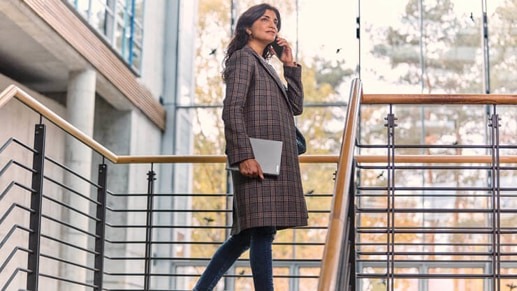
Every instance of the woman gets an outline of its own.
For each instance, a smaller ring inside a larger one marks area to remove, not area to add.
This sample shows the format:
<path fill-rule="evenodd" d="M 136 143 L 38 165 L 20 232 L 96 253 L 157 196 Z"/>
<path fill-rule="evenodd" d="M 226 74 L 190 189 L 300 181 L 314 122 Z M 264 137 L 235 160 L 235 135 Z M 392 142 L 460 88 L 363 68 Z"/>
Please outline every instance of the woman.
<path fill-rule="evenodd" d="M 195 290 L 212 290 L 224 273 L 228 270 L 244 251 L 250 249 L 250 260 L 255 290 L 273 290 L 272 261 L 272 244 L 276 230 L 307 225 L 308 214 L 302 188 L 295 134 L 294 116 L 303 113 L 303 90 L 301 80 L 301 67 L 294 61 L 291 47 L 285 39 L 277 36 L 281 26 L 280 12 L 274 7 L 267 4 L 260 4 L 250 8 L 239 17 L 234 36 L 229 44 L 224 62 L 223 78 L 226 83 L 226 95 L 223 105 L 222 118 L 224 122 L 227 158 L 230 166 L 237 166 L 239 170 L 231 173 L 234 187 L 233 222 L 231 236 L 216 252 L 194 289 Z M 276 176 L 264 175 L 260 166 L 255 159 L 249 139 L 250 137 L 283 141 L 280 175 Z M 284 77 L 287 82 L 286 87 L 267 61 L 275 54 L 271 44 L 275 41 L 284 48 L 282 55 L 278 57 L 283 64 Z"/>

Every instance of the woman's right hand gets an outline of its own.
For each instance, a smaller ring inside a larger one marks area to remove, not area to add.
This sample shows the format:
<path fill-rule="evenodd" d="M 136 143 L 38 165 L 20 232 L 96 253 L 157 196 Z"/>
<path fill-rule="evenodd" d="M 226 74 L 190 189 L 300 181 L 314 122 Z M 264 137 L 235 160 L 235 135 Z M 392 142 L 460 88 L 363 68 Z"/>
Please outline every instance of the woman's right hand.
<path fill-rule="evenodd" d="M 278 56 L 279 59 L 284 65 L 289 66 L 297 66 L 296 62 L 294 61 L 294 57 L 292 51 L 291 45 L 288 43 L 286 39 L 277 36 L 276 40 L 279 45 L 283 47 L 283 52 L 281 56 Z M 275 51 L 271 48 L 273 52 Z"/>
<path fill-rule="evenodd" d="M 249 159 L 242 161 L 239 165 L 239 172 L 243 175 L 247 177 L 254 178 L 258 177 L 262 180 L 264 179 L 264 175 L 260 165 L 255 159 Z"/>

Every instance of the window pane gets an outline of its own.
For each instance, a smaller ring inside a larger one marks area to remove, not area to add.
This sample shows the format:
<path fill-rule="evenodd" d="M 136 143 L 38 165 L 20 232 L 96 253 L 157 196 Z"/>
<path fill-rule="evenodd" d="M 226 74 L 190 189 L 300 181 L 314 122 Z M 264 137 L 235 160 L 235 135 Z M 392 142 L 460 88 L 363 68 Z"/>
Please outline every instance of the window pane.
<path fill-rule="evenodd" d="M 143 18 L 144 0 L 68 0 L 88 22 L 95 30 L 104 35 L 106 40 L 113 45 L 115 49 L 122 57 L 127 62 L 138 71 L 141 65 L 143 33 Z M 132 18 L 133 8 L 136 15 Z M 131 30 L 133 25 L 134 31 Z M 134 51 L 129 50 L 134 49 Z"/>
<path fill-rule="evenodd" d="M 95 0 L 91 2 L 93 3 L 92 4 L 90 16 L 90 22 L 93 27 L 98 30 L 101 34 L 106 35 L 107 35 L 106 14 L 107 16 L 106 8 L 107 10 L 106 1 L 107 0 Z"/>
<path fill-rule="evenodd" d="M 517 24 L 515 16 L 517 13 L 517 1 L 492 0 L 494 1 L 489 1 L 487 9 L 488 21 L 488 26 L 490 58 L 490 87 L 492 93 L 517 93 L 517 74 L 515 70 L 517 66 Z"/>
<path fill-rule="evenodd" d="M 71 0 L 70 2 L 75 5 L 76 10 L 86 19 L 88 19 L 88 15 L 89 5 L 90 0 Z"/>
<path fill-rule="evenodd" d="M 365 92 L 370 93 L 438 93 L 442 92 L 453 93 L 482 93 L 483 69 L 482 47 L 480 39 L 481 25 L 481 5 L 472 5 L 472 1 L 466 0 L 445 1 L 423 0 L 401 1 L 361 0 L 361 14 L 362 26 L 361 71 Z"/>

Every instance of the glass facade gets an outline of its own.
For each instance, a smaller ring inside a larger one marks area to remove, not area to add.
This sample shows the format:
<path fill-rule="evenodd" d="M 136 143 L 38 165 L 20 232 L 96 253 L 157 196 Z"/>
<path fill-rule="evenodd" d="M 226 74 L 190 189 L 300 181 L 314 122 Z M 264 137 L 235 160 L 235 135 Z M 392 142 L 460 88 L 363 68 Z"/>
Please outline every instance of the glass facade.
<path fill-rule="evenodd" d="M 482 94 L 487 93 L 516 93 L 517 75 L 513 69 L 516 63 L 517 26 L 515 20 L 517 2 L 506 0 L 475 1 L 471 0 L 354 0 L 294 0 L 275 3 L 282 15 L 282 35 L 290 42 L 304 71 L 305 111 L 297 120 L 309 143 L 308 154 L 338 154 L 351 78 L 361 77 L 364 93 Z M 195 100 L 179 100 L 179 110 L 188 112 L 193 119 L 195 154 L 224 154 L 224 143 L 220 109 L 224 95 L 224 87 L 220 75 L 226 46 L 231 38 L 232 26 L 240 14 L 250 6 L 263 2 L 250 0 L 199 0 L 199 16 L 197 24 L 195 74 Z M 397 118 L 396 143 L 415 145 L 480 144 L 488 138 L 484 123 L 489 108 L 462 106 L 395 106 L 394 111 Z M 422 172 L 409 171 L 399 173 L 401 185 L 479 186 L 488 180 L 484 171 L 459 172 L 449 171 Z M 376 144 L 387 139 L 385 126 L 386 106 L 366 106 L 361 109 L 360 143 Z M 484 280 L 420 280 L 408 279 L 399 281 L 396 290 L 491 290 Z M 488 206 L 483 196 L 464 199 L 453 193 L 448 198 L 434 198 L 432 192 L 420 200 L 399 198 L 397 204 L 450 209 L 461 203 L 483 207 Z M 419 217 L 401 217 L 399 223 L 409 222 L 424 225 L 441 225 L 455 227 L 471 223 L 489 223 L 490 216 L 450 217 L 437 214 Z M 411 273 L 442 274 L 448 272 L 478 274 L 485 272 L 487 267 L 467 263 L 459 267 L 453 267 L 444 260 L 443 264 L 424 266 L 409 266 L 402 272 Z M 443 243 L 489 241 L 483 236 L 461 237 L 428 234 L 424 237 L 414 238 L 408 237 L 401 243 L 411 251 L 412 245 L 432 241 Z M 322 186 L 320 168 L 310 168 L 311 175 L 304 176 L 304 187 L 320 193 L 330 190 Z M 382 290 L 380 279 L 361 282 L 361 290 Z M 417 147 L 399 150 L 401 154 L 423 154 Z M 361 202 L 380 207 L 386 201 L 380 198 Z M 362 183 L 373 183 L 378 173 L 362 176 Z M 485 149 L 464 150 L 463 154 L 473 155 L 486 154 Z M 514 114 L 503 109 L 504 122 L 514 122 Z M 503 129 L 508 137 L 515 136 L 515 125 L 510 125 Z M 455 149 L 434 149 L 434 154 L 455 154 Z M 361 149 L 363 154 L 383 154 L 378 148 Z M 370 218 L 380 224 L 386 223 L 385 217 Z M 273 58 L 270 62 L 281 71 L 278 61 Z M 362 266 L 377 272 L 376 266 Z M 309 267 L 301 271 L 311 272 Z"/>
<path fill-rule="evenodd" d="M 144 0 L 67 0 L 78 12 L 112 47 L 132 69 L 139 71 L 141 66 L 143 33 L 143 16 Z"/>
<path fill-rule="evenodd" d="M 508 69 L 514 58 L 510 57 L 511 43 L 517 39 L 515 21 L 509 20 L 517 8 L 517 1 L 492 0 L 488 1 L 457 0 L 444 1 L 418 0 L 384 1 L 380 0 L 360 0 L 361 38 L 360 75 L 365 93 L 479 94 L 492 93 L 516 93 L 515 88 L 511 88 L 517 79 L 517 74 Z M 395 238 L 396 250 L 402 253 L 423 252 L 429 254 L 421 257 L 401 254 L 397 259 L 407 262 L 394 270 L 401 278 L 405 274 L 425 274 L 433 279 L 396 279 L 392 290 L 461 290 L 482 291 L 495 290 L 490 279 L 460 279 L 448 274 L 468 274 L 481 277 L 493 271 L 490 264 L 480 263 L 488 259 L 480 254 L 493 251 L 490 247 L 494 237 L 482 233 L 456 234 L 439 229 L 465 229 L 490 225 L 497 219 L 485 210 L 492 208 L 489 191 L 462 191 L 461 189 L 487 188 L 491 184 L 487 169 L 455 169 L 407 170 L 399 169 L 394 174 L 395 184 L 401 188 L 421 187 L 429 190 L 398 190 L 394 192 L 394 203 L 398 209 L 419 209 L 421 213 L 397 213 L 395 223 L 396 227 L 430 229 L 429 233 L 400 234 Z M 396 105 L 391 108 L 385 105 L 361 107 L 360 145 L 383 145 L 388 140 L 385 118 L 391 109 L 397 119 L 394 139 L 399 147 L 396 154 L 461 155 L 490 155 L 490 149 L 482 146 L 491 138 L 487 121 L 494 109 L 488 106 L 462 105 Z M 377 169 L 361 172 L 361 186 L 383 187 L 387 184 L 386 172 Z M 355 202 L 361 207 L 372 209 L 386 209 L 387 193 L 379 192 L 361 197 Z M 503 107 L 497 107 L 501 120 L 501 136 L 515 136 L 515 116 Z M 361 252 L 377 251 L 373 244 L 387 242 L 387 234 L 361 234 L 358 242 L 371 247 L 364 247 Z M 383 228 L 390 223 L 387 215 L 380 213 L 375 216 L 362 214 L 358 219 L 359 226 L 375 225 Z M 361 279 L 360 290 L 386 290 L 384 279 Z M 358 267 L 360 271 L 372 274 L 386 273 L 385 265 L 365 263 Z M 361 154 L 386 154 L 386 148 L 361 148 Z M 515 266 L 507 256 L 508 261 L 500 265 L 502 274 L 511 273 Z M 500 175 L 504 184 L 515 174 L 508 171 Z M 514 286 L 512 280 L 501 280 L 501 286 Z M 501 219 L 503 224 L 515 218 L 514 213 Z M 510 190 L 502 196 L 514 197 L 515 192 Z M 514 209 L 516 204 L 507 199 L 508 207 Z M 440 188 L 456 189 L 448 192 L 436 190 Z M 507 235 L 506 240 L 515 240 L 515 235 Z M 415 262 L 415 260 L 429 261 L 426 265 Z M 470 254 L 465 256 L 454 254 L 462 252 Z M 419 146 L 433 146 L 424 150 Z M 374 260 L 380 257 L 364 256 Z M 509 246 L 505 251 L 513 252 Z"/>

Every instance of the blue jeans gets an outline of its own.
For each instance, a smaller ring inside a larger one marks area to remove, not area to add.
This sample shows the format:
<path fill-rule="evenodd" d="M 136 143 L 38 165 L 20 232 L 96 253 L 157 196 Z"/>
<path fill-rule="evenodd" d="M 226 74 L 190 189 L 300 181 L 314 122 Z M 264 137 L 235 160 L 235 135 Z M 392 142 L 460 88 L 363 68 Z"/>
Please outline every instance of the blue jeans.
<path fill-rule="evenodd" d="M 221 245 L 212 258 L 193 290 L 196 291 L 210 291 L 215 287 L 222 276 L 245 251 L 250 249 L 250 263 L 252 271 L 255 291 L 267 291 L 274 290 L 273 286 L 272 265 L 272 244 L 276 231 L 275 227 L 259 227 L 244 230 L 238 234 L 232 236 L 225 242 Z"/>

